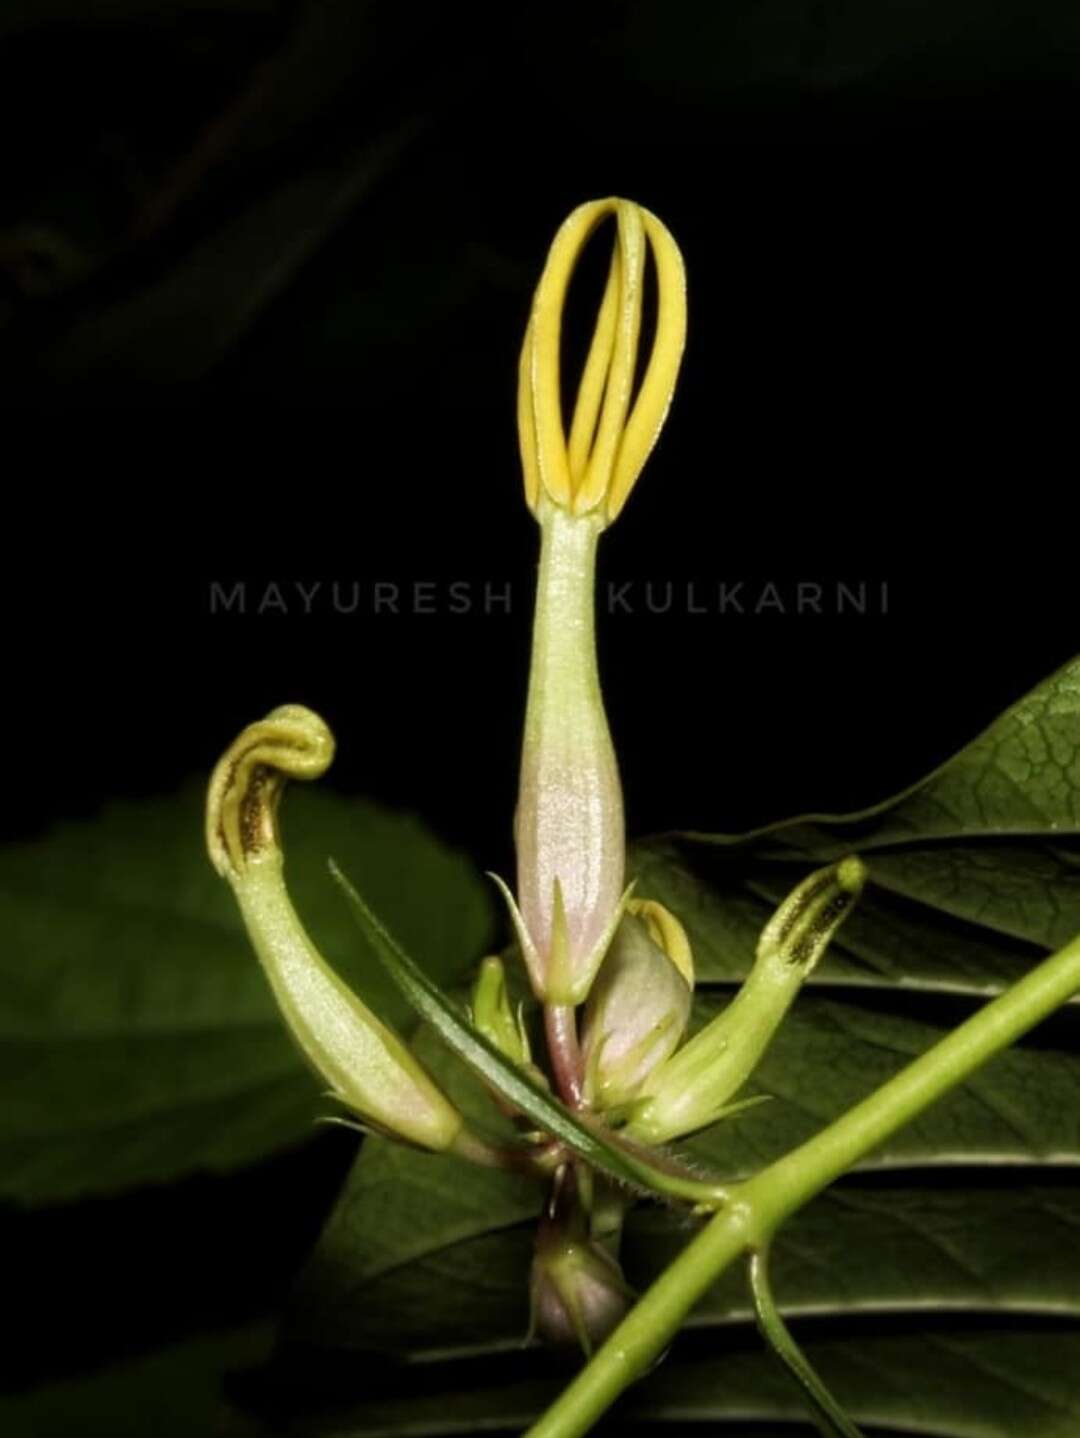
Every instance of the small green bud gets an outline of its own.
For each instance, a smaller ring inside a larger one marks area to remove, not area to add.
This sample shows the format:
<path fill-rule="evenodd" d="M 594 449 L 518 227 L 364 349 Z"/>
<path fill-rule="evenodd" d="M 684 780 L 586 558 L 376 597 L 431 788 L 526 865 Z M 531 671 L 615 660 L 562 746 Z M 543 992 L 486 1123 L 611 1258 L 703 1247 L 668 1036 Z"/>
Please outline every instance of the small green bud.
<path fill-rule="evenodd" d="M 209 787 L 206 832 L 211 861 L 234 890 L 247 930 L 290 1032 L 311 1066 L 327 1081 L 335 1097 L 372 1127 L 421 1147 L 439 1151 L 457 1148 L 468 1150 L 470 1138 L 459 1115 L 399 1037 L 383 1024 L 327 965 L 311 941 L 291 904 L 285 884 L 277 812 L 287 778 L 317 778 L 328 768 L 335 747 L 329 729 L 317 715 L 299 706 L 284 706 L 244 730 L 216 767 Z"/>
<path fill-rule="evenodd" d="M 489 956 L 482 961 L 473 987 L 471 1007 L 474 1026 L 507 1058 L 522 1067 L 531 1065 L 531 1049 L 520 1011 L 514 1012 L 509 996 L 504 965 L 498 956 Z"/>
<path fill-rule="evenodd" d="M 590 993 L 585 1012 L 583 1048 L 586 1099 L 598 1109 L 611 1111 L 634 1099 L 650 1075 L 674 1053 L 684 1035 L 691 1008 L 693 981 L 692 955 L 684 929 L 669 911 L 654 901 L 631 900 Z"/>
<path fill-rule="evenodd" d="M 753 1072 L 804 981 L 822 958 L 834 934 L 855 903 L 867 877 L 864 864 L 853 855 L 810 875 L 785 899 L 763 930 L 751 974 L 727 1008 L 652 1074 L 643 1087 L 626 1130 L 628 1136 L 653 1145 L 702 1129 L 733 1111 L 731 1100 Z"/>
<path fill-rule="evenodd" d="M 498 956 L 489 956 L 482 961 L 472 990 L 471 1011 L 474 1027 L 509 1060 L 525 1071 L 534 1084 L 543 1089 L 550 1088 L 548 1076 L 532 1062 L 531 1047 L 521 1004 L 514 1009 L 509 996 L 504 965 Z M 498 1108 L 512 1117 L 521 1117 L 520 1112 L 495 1089 L 491 1091 Z"/>
<path fill-rule="evenodd" d="M 569 1199 L 565 1190 L 541 1219 L 537 1233 L 530 1281 L 531 1331 L 556 1348 L 579 1346 L 587 1358 L 610 1334 L 629 1310 L 634 1297 L 616 1260 L 597 1243 L 589 1238 L 584 1214 L 575 1197 Z"/>

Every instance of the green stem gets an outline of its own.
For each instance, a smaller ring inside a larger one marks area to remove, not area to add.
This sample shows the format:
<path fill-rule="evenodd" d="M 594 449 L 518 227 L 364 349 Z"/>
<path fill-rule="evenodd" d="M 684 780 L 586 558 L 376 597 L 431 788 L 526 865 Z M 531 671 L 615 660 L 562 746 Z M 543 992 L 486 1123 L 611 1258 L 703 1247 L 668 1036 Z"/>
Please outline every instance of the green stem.
<path fill-rule="evenodd" d="M 988 1004 L 870 1096 L 802 1146 L 731 1191 L 730 1201 L 695 1237 L 641 1299 L 590 1362 L 530 1430 L 527 1438 L 576 1438 L 586 1432 L 629 1384 L 646 1371 L 670 1342 L 685 1317 L 731 1262 L 747 1249 L 763 1247 L 782 1222 L 917 1115 L 1080 991 L 1080 936 L 999 997 Z"/>

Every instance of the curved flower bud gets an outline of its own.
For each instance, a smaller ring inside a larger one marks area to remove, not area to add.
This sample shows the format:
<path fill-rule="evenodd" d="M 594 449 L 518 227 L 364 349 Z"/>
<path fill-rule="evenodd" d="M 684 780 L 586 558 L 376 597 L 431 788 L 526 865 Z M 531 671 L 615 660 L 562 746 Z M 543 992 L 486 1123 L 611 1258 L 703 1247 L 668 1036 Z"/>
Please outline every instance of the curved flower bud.
<path fill-rule="evenodd" d="M 338 977 L 317 952 L 293 908 L 285 886 L 277 810 L 287 778 L 317 779 L 333 760 L 334 742 L 329 729 L 317 715 L 299 705 L 277 708 L 264 720 L 247 727 L 218 763 L 210 783 L 206 817 L 207 844 L 214 867 L 232 886 L 250 937 L 292 1036 L 313 1068 L 327 1081 L 334 1095 L 370 1126 L 429 1150 L 468 1149 L 469 1138 L 462 1119 L 399 1037 L 383 1024 Z"/>
<path fill-rule="evenodd" d="M 677 245 L 659 218 L 631 201 L 612 197 L 580 205 L 561 226 L 552 245 L 534 299 L 519 366 L 518 427 L 527 503 L 540 519 L 548 502 L 575 515 L 595 514 L 602 527 L 617 517 L 658 437 L 669 409 L 685 343 L 686 323 L 685 271 Z M 610 215 L 616 218 L 616 245 L 588 356 L 578 389 L 569 442 L 564 432 L 560 393 L 560 348 L 563 310 L 573 270 L 594 230 Z M 657 321 L 652 351 L 636 399 L 633 395 L 641 321 L 646 248 L 652 250 L 657 280 Z"/>
<path fill-rule="evenodd" d="M 647 1080 L 625 1131 L 627 1135 L 649 1144 L 662 1143 L 704 1127 L 743 1106 L 730 1102 L 756 1067 L 801 986 L 823 956 L 832 937 L 854 905 L 866 880 L 866 867 L 857 857 L 851 856 L 810 875 L 781 904 L 761 934 L 752 971 L 729 1006 Z"/>
<path fill-rule="evenodd" d="M 567 1203 L 564 1193 L 541 1219 L 537 1233 L 530 1281 L 531 1331 L 555 1347 L 579 1346 L 587 1357 L 608 1337 L 629 1309 L 634 1297 L 616 1260 L 588 1236 L 584 1215 L 576 1200 Z"/>
<path fill-rule="evenodd" d="M 600 969 L 586 1005 L 582 1049 L 585 1068 L 585 1097 L 594 1107 L 604 1110 L 618 1109 L 634 1098 L 652 1073 L 673 1054 L 683 1037 L 690 1014 L 694 976 L 690 946 L 681 924 L 666 908 L 654 901 L 630 900 L 610 949 Z"/>

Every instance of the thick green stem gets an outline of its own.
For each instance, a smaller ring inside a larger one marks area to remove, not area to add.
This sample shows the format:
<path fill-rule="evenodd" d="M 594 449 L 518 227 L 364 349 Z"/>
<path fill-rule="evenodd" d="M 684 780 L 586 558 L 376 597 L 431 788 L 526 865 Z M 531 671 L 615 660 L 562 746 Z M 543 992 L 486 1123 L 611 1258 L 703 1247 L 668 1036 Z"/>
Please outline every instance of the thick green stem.
<path fill-rule="evenodd" d="M 998 998 L 988 1004 L 869 1097 L 803 1145 L 732 1191 L 730 1201 L 699 1233 L 654 1284 L 564 1393 L 529 1431 L 528 1438 L 575 1438 L 588 1430 L 631 1382 L 644 1373 L 669 1343 L 687 1314 L 731 1262 L 748 1248 L 762 1246 L 783 1221 L 898 1130 L 1060 1006 L 1080 990 L 1080 941 L 1078 937 Z"/>

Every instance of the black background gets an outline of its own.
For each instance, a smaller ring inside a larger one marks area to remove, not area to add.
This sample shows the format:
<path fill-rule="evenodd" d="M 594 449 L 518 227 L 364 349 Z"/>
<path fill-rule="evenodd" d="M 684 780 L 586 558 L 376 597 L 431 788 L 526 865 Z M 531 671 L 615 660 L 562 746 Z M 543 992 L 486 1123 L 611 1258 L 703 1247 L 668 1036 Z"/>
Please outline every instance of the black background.
<path fill-rule="evenodd" d="M 659 213 L 681 244 L 689 274 L 690 342 L 666 433 L 601 555 L 601 579 L 717 585 L 888 584 L 888 614 L 600 615 L 601 665 L 634 834 L 676 827 L 737 830 L 810 809 L 843 810 L 875 802 L 945 758 L 1074 651 L 1075 176 L 1077 26 L 1070 6 L 1016 2 L 979 13 L 961 5 L 528 6 L 511 12 L 336 3 L 70 12 L 54 4 L 2 34 L 0 109 L 8 152 L 3 200 L 4 562 L 6 838 L 23 838 L 120 795 L 161 794 L 210 766 L 238 729 L 279 702 L 304 702 L 327 716 L 340 742 L 331 784 L 413 810 L 482 865 L 506 871 L 527 663 L 535 527 L 523 504 L 514 430 L 515 364 L 531 292 L 556 225 L 582 199 L 625 193 Z M 333 1137 L 251 1175 L 35 1216 L 8 1216 L 27 1273 L 13 1382 L 65 1372 L 261 1306 L 284 1290 L 348 1155 Z M 511 614 L 358 615 L 304 614 L 293 584 L 512 583 Z M 320 204 L 259 208 L 305 177 L 355 169 L 382 142 L 393 150 L 374 183 L 329 222 Z M 222 339 L 220 314 L 306 223 L 315 236 L 308 259 Z M 55 274 L 27 252 L 26 226 L 63 236 L 84 256 L 80 274 Z M 212 613 L 211 585 L 246 583 L 248 614 Z M 62 1312 L 39 1293 L 40 1263 L 66 1274 Z M 253 613 L 268 584 L 278 585 L 292 612 Z M 218 242 L 247 213 L 255 241 Z M 252 1200 L 269 1177 L 277 1196 L 270 1214 Z"/>

